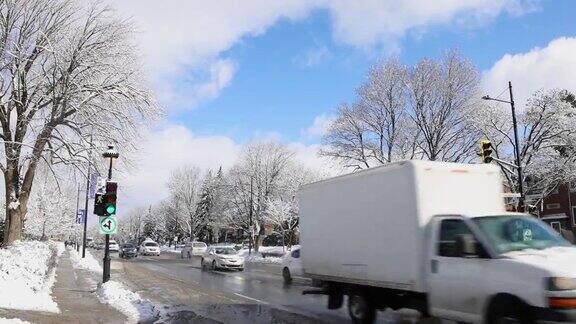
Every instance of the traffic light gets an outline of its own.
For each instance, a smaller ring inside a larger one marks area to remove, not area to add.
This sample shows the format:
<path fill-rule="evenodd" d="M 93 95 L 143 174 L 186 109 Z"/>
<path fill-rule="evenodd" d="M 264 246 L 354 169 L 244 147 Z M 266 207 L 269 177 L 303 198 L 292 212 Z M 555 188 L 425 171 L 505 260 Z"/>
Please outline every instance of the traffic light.
<path fill-rule="evenodd" d="M 104 195 L 104 215 L 102 216 L 108 216 L 115 215 L 116 213 L 117 190 L 117 184 L 118 183 L 110 181 L 106 183 L 106 191 Z"/>
<path fill-rule="evenodd" d="M 488 163 L 492 162 L 493 158 L 492 159 L 491 155 L 493 152 L 492 145 L 490 141 L 488 140 L 482 140 L 480 141 L 481 151 L 480 155 L 481 157 L 481 161 L 484 163 Z"/>

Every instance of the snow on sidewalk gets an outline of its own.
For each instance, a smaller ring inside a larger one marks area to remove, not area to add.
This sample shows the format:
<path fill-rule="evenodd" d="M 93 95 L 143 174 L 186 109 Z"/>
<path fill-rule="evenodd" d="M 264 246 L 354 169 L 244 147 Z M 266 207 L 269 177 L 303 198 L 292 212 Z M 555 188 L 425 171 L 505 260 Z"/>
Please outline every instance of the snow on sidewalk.
<path fill-rule="evenodd" d="M 128 290 L 125 286 L 118 282 L 114 281 L 108 281 L 100 286 L 96 292 L 97 297 L 103 304 L 107 304 L 116 309 L 128 317 L 130 323 L 136 323 L 152 321 L 159 316 L 158 308 L 148 300 L 143 298 L 138 294 Z M 89 251 L 86 251 L 85 258 L 81 258 L 81 255 L 73 249 L 69 249 L 72 266 L 76 269 L 82 269 L 101 274 L 103 270 L 99 263 Z"/>
<path fill-rule="evenodd" d="M 151 321 L 159 316 L 159 312 L 155 306 L 147 299 L 143 299 L 140 295 L 125 288 L 121 283 L 114 281 L 109 281 L 101 285 L 97 292 L 97 296 L 102 303 L 108 304 L 117 309 L 128 317 L 131 323 L 138 323 Z"/>
<path fill-rule="evenodd" d="M 72 264 L 75 269 L 83 269 L 98 273 L 102 273 L 102 268 L 99 263 L 92 255 L 87 249 L 85 252 L 85 258 L 82 258 L 80 253 L 73 249 L 69 249 L 70 254 L 70 258 L 72 262 Z"/>
<path fill-rule="evenodd" d="M 58 256 L 62 253 L 63 249 L 62 243 L 31 241 L 17 241 L 5 249 L 0 249 L 0 293 L 0 308 L 43 311 L 50 312 L 59 313 L 59 310 L 51 295 L 52 287 L 55 280 L 55 275 Z M 10 294 L 4 292 L 14 292 Z"/>

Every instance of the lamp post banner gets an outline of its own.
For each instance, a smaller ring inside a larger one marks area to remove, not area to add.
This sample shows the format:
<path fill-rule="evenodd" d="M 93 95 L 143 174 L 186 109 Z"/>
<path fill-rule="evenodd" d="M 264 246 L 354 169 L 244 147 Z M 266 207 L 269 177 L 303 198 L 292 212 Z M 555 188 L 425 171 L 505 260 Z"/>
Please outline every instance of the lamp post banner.
<path fill-rule="evenodd" d="M 91 173 L 89 179 L 89 199 L 93 199 L 95 198 L 95 194 L 97 190 L 98 184 L 98 174 L 96 173 Z"/>

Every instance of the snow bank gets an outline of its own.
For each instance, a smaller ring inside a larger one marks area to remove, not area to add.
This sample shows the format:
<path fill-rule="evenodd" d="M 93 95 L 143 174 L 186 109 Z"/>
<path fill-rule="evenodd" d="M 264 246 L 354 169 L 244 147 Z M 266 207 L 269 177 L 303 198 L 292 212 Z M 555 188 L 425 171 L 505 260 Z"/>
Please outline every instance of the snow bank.
<path fill-rule="evenodd" d="M 59 248 L 53 243 L 33 241 L 17 241 L 5 249 L 0 249 L 0 308 L 43 311 L 59 313 L 58 307 L 51 297 L 51 289 L 55 280 L 55 273 Z"/>
<path fill-rule="evenodd" d="M 256 263 L 280 264 L 282 263 L 282 257 L 262 257 L 262 255 L 258 253 L 252 253 L 252 255 L 248 255 L 248 251 L 244 256 L 245 260 L 245 262 Z"/>
<path fill-rule="evenodd" d="M 14 318 L 10 319 L 6 318 L 0 318 L 0 324 L 30 324 L 30 322 L 19 320 L 21 319 Z"/>
<path fill-rule="evenodd" d="M 280 264 L 282 263 L 282 256 L 271 256 L 263 257 L 262 253 L 266 254 L 267 253 L 281 255 L 288 252 L 288 248 L 280 246 L 275 246 L 263 247 L 262 245 L 257 253 L 253 250 L 251 255 L 249 255 L 249 249 L 244 249 L 240 250 L 240 255 L 244 257 L 246 262 L 257 263 Z M 293 246 L 292 249 L 293 249 L 297 246 Z"/>
<path fill-rule="evenodd" d="M 159 312 L 157 309 L 149 300 L 141 298 L 139 294 L 130 291 L 124 287 L 121 283 L 114 281 L 108 281 L 100 286 L 97 292 L 97 296 L 101 302 L 109 305 L 117 309 L 128 317 L 130 323 L 136 323 L 152 321 L 159 316 Z"/>
<path fill-rule="evenodd" d="M 165 252 L 169 253 L 180 254 L 181 252 L 181 248 L 170 247 L 168 246 L 162 245 L 164 246 L 160 246 L 160 248 L 161 252 Z"/>
<path fill-rule="evenodd" d="M 85 258 L 81 258 L 81 254 L 74 249 L 70 248 L 69 251 L 72 264 L 75 269 L 85 269 L 93 272 L 102 273 L 102 268 L 98 261 L 97 261 L 87 249 L 85 252 Z"/>

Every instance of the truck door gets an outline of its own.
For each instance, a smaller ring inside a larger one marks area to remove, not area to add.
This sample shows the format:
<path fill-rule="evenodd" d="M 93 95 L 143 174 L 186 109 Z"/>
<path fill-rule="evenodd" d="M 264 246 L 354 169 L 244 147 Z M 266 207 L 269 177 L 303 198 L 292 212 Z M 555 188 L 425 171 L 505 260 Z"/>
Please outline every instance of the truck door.
<path fill-rule="evenodd" d="M 435 221 L 433 228 L 432 242 L 436 242 L 431 246 L 428 280 L 431 311 L 433 315 L 445 318 L 470 322 L 477 322 L 481 319 L 483 295 L 484 278 L 483 271 L 489 261 L 485 256 L 483 249 L 478 241 L 474 239 L 479 250 L 478 255 L 465 255 L 457 249 L 457 241 L 459 236 L 463 237 L 474 238 L 474 234 L 463 219 L 457 218 L 440 218 Z"/>

